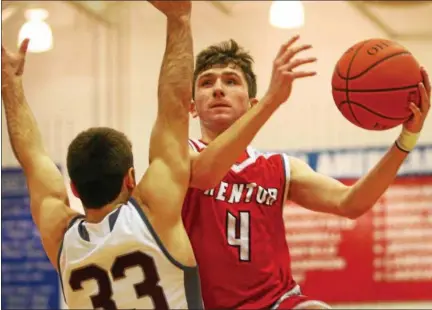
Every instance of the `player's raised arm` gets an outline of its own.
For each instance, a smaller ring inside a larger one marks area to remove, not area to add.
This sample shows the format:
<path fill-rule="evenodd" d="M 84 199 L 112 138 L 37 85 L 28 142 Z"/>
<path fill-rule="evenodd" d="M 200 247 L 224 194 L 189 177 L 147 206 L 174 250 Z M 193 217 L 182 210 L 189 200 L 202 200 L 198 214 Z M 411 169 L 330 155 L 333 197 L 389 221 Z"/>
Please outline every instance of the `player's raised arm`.
<path fill-rule="evenodd" d="M 191 187 L 203 189 L 207 189 L 215 187 L 222 179 L 241 154 L 251 142 L 260 129 L 277 109 L 283 103 L 287 101 L 290 95 L 294 80 L 315 75 L 315 71 L 305 71 L 302 66 L 316 61 L 315 57 L 296 57 L 300 52 L 311 49 L 312 45 L 294 45 L 298 40 L 300 36 L 295 36 L 282 45 L 273 63 L 272 78 L 267 92 L 261 101 L 254 106 L 231 126 L 214 140 L 199 154 L 191 154 L 192 168 Z"/>
<path fill-rule="evenodd" d="M 431 88 L 430 81 L 425 69 L 422 69 L 423 83 L 419 84 L 421 99 L 421 104 L 419 109 L 413 102 L 410 106 L 413 112 L 413 117 L 404 124 L 401 134 L 395 143 L 381 159 L 366 175 L 361 178 L 352 186 L 346 186 L 336 180 L 313 171 L 306 163 L 294 158 L 290 159 L 292 173 L 289 188 L 289 198 L 300 205 L 312 210 L 335 214 L 354 219 L 362 215 L 375 205 L 375 204 L 394 180 L 400 167 L 406 158 L 408 154 L 415 146 L 422 127 L 430 108 L 430 102 Z"/>
<path fill-rule="evenodd" d="M 159 78 L 158 91 L 158 107 L 157 118 L 152 131 L 150 142 L 150 166 L 137 188 L 138 199 L 147 204 L 152 212 L 163 213 L 166 219 L 171 218 L 177 221 L 180 217 L 181 203 L 188 187 L 190 175 L 190 165 L 188 149 L 189 107 L 192 97 L 193 57 L 193 50 L 191 28 L 190 24 L 191 6 L 191 1 L 148 1 L 167 17 L 167 41 Z"/>
<path fill-rule="evenodd" d="M 34 221 L 39 230 L 44 248 L 49 258 L 55 267 L 57 252 L 67 226 L 68 221 L 77 214 L 69 206 L 67 193 L 62 175 L 45 150 L 39 128 L 25 97 L 22 82 L 22 76 L 27 48 L 30 40 L 24 40 L 18 54 L 13 54 L 3 48 L 1 53 L 2 69 L 2 96 L 10 142 L 15 156 L 24 171 L 30 196 L 31 212 Z"/>

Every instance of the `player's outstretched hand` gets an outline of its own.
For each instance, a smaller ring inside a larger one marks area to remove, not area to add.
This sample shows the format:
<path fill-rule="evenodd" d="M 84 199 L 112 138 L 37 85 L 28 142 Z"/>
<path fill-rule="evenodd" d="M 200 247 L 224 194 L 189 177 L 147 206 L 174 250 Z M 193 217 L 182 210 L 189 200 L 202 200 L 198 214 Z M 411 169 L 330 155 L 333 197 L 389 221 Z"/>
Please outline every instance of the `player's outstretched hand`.
<path fill-rule="evenodd" d="M 12 86 L 16 77 L 21 77 L 24 71 L 25 60 L 28 47 L 29 43 L 29 39 L 25 39 L 21 44 L 18 53 L 12 53 L 4 48 L 2 44 L 1 49 L 1 75 L 2 79 L 1 86 L 3 91 Z"/>
<path fill-rule="evenodd" d="M 1 56 L 2 74 L 2 78 L 4 74 L 8 74 L 17 76 L 21 76 L 24 71 L 25 59 L 30 39 L 25 39 L 21 44 L 18 53 L 12 53 L 4 48 L 2 44 L 1 49 Z"/>
<path fill-rule="evenodd" d="M 312 48 L 312 46 L 308 44 L 293 46 L 296 41 L 301 37 L 297 34 L 284 44 L 281 47 L 273 63 L 273 67 L 271 81 L 266 96 L 277 104 L 281 104 L 288 100 L 291 93 L 293 81 L 300 78 L 310 77 L 316 75 L 315 71 L 302 70 L 302 66 L 306 64 L 315 62 L 317 59 L 314 57 L 296 57 L 301 53 Z"/>
<path fill-rule="evenodd" d="M 176 0 L 170 1 L 151 1 L 149 0 L 150 3 L 169 18 L 177 18 L 186 17 L 190 16 L 191 12 L 191 8 L 192 6 L 191 1 L 180 1 Z"/>
<path fill-rule="evenodd" d="M 405 129 L 413 133 L 417 133 L 421 131 L 422 128 L 431 106 L 431 82 L 427 72 L 423 66 L 421 69 L 423 80 L 420 84 L 419 82 L 420 100 L 420 108 L 414 103 L 410 102 L 410 108 L 413 112 L 413 116 L 404 124 Z"/>

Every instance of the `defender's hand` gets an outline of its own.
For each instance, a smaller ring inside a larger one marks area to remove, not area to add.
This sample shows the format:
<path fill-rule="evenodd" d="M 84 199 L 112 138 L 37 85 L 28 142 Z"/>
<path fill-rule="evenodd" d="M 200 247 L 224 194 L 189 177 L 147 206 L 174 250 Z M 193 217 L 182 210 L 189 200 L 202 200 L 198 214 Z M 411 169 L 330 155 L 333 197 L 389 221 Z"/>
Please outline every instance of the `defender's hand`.
<path fill-rule="evenodd" d="M 191 8 L 192 6 L 191 1 L 151 1 L 149 0 L 150 3 L 169 18 L 175 18 L 186 17 L 190 16 L 191 12 Z"/>
<path fill-rule="evenodd" d="M 24 71 L 25 59 L 29 43 L 29 39 L 25 39 L 21 44 L 18 53 L 12 53 L 4 48 L 2 44 L 1 49 L 1 57 L 2 73 L 2 77 L 21 76 Z"/>
<path fill-rule="evenodd" d="M 22 75 L 24 71 L 25 59 L 29 43 L 29 39 L 25 39 L 21 44 L 18 53 L 12 53 L 6 50 L 2 44 L 1 49 L 1 86 L 2 96 L 6 97 L 9 90 L 14 91 L 15 87 L 20 83 Z"/>
<path fill-rule="evenodd" d="M 410 132 L 415 133 L 420 132 L 422 128 L 431 106 L 431 83 L 428 74 L 422 66 L 421 71 L 423 79 L 423 82 L 419 83 L 420 98 L 421 102 L 419 107 L 414 103 L 410 103 L 410 108 L 413 112 L 413 116 L 406 122 L 404 124 L 404 128 Z"/>
<path fill-rule="evenodd" d="M 281 46 L 279 53 L 273 63 L 272 77 L 269 88 L 266 94 L 269 98 L 277 104 L 281 104 L 288 100 L 291 93 L 293 81 L 297 79 L 316 75 L 316 71 L 293 71 L 293 69 L 300 67 L 305 64 L 312 63 L 318 60 L 314 57 L 300 58 L 296 58 L 297 54 L 310 49 L 313 46 L 309 45 L 292 46 L 299 39 L 299 35 L 293 37 L 287 42 Z"/>

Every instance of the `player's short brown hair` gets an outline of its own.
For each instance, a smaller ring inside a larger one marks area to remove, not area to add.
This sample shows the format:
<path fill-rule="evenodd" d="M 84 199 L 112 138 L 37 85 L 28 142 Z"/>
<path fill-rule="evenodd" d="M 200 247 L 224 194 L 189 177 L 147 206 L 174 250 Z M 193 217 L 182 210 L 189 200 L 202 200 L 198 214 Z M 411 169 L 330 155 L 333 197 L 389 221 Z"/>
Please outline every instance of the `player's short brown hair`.
<path fill-rule="evenodd" d="M 106 127 L 93 127 L 78 134 L 68 147 L 67 160 L 67 168 L 69 176 L 77 191 L 84 207 L 90 209 L 98 209 L 111 202 L 117 198 L 121 190 L 124 178 L 128 171 L 133 165 L 132 145 L 126 135 L 114 129 Z"/>
<path fill-rule="evenodd" d="M 254 61 L 252 56 L 247 52 L 234 40 L 230 38 L 230 40 L 222 42 L 218 44 L 212 45 L 201 51 L 197 56 L 194 74 L 193 95 L 195 95 L 195 83 L 200 73 L 216 65 L 228 65 L 232 64 L 241 69 L 247 81 L 248 87 L 249 98 L 255 98 L 257 94 L 257 87 L 256 76 L 253 70 L 252 65 Z"/>

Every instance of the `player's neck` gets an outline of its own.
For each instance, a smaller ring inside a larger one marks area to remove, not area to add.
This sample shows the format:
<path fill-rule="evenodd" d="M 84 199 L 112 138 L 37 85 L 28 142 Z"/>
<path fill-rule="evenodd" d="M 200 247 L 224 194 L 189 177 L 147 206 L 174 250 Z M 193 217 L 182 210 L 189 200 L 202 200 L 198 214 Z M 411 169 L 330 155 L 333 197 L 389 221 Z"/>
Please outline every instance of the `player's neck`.
<path fill-rule="evenodd" d="M 87 222 L 92 223 L 98 223 L 102 221 L 106 216 L 119 207 L 124 203 L 125 203 L 124 199 L 117 199 L 111 203 L 106 205 L 99 209 L 85 209 L 86 217 Z"/>
<path fill-rule="evenodd" d="M 214 140 L 221 134 L 225 131 L 225 129 L 215 130 L 214 130 L 201 126 L 201 141 L 202 141 L 208 144 L 209 143 Z"/>

